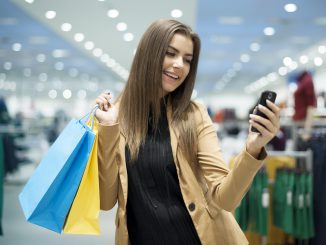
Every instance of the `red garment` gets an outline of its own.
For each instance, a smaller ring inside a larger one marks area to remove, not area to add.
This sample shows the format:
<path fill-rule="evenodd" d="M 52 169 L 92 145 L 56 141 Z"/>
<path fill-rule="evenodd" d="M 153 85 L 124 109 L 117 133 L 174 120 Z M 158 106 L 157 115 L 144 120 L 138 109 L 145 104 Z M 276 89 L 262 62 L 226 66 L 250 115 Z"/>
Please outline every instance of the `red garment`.
<path fill-rule="evenodd" d="M 304 72 L 299 76 L 298 81 L 298 87 L 294 94 L 295 114 L 294 112 L 293 119 L 294 121 L 298 121 L 306 118 L 307 112 L 308 107 L 313 106 L 311 107 L 316 107 L 316 97 L 312 77 L 308 72 Z"/>

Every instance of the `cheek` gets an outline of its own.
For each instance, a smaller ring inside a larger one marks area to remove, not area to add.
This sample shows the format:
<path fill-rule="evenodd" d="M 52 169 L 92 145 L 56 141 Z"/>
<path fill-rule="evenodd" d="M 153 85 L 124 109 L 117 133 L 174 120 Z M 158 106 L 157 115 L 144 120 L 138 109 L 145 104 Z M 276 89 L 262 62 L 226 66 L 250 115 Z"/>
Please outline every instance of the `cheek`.
<path fill-rule="evenodd" d="M 186 69 L 185 70 L 184 74 L 183 77 L 184 75 L 183 80 L 188 76 L 190 71 L 190 67 Z"/>

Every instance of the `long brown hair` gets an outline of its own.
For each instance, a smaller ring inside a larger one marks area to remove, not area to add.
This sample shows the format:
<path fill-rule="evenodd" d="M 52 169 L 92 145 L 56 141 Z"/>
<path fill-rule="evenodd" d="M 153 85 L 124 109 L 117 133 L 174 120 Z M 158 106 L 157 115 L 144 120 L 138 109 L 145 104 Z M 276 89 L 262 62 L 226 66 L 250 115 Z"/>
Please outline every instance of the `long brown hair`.
<path fill-rule="evenodd" d="M 125 88 L 120 98 L 119 113 L 119 121 L 122 131 L 126 138 L 126 143 L 130 151 L 131 159 L 134 160 L 138 157 L 139 148 L 144 142 L 148 128 L 148 120 L 151 112 L 153 119 L 154 127 L 157 126 L 160 115 L 160 100 L 162 96 L 162 71 L 163 61 L 169 44 L 175 33 L 184 35 L 192 40 L 193 44 L 193 57 L 190 66 L 190 71 L 184 82 L 174 91 L 169 94 L 169 99 L 172 105 L 172 126 L 178 129 L 180 133 L 179 144 L 185 155 L 189 161 L 194 161 L 196 152 L 196 130 L 195 123 L 193 119 L 193 107 L 190 100 L 194 86 L 200 49 L 200 40 L 197 34 L 192 31 L 190 27 L 175 20 L 158 20 L 149 26 L 141 39 L 134 57 L 129 77 Z"/>

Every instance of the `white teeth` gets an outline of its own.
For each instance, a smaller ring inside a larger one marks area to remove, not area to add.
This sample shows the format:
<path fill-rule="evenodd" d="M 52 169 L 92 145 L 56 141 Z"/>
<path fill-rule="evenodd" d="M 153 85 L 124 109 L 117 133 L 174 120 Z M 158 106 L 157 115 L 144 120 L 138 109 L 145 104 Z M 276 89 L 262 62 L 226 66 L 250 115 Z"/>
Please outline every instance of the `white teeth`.
<path fill-rule="evenodd" d="M 179 76 L 166 72 L 164 73 L 170 77 L 175 78 L 173 79 L 178 79 L 179 77 Z"/>

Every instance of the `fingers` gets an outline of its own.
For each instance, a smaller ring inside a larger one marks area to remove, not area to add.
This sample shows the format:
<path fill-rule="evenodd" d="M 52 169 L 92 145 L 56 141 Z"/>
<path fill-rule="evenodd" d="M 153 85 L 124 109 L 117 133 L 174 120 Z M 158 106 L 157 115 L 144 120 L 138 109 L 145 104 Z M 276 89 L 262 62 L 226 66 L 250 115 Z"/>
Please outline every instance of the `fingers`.
<path fill-rule="evenodd" d="M 252 114 L 249 115 L 249 116 L 252 121 L 256 122 L 262 125 L 269 131 L 273 133 L 274 133 L 275 129 L 275 127 L 270 120 L 264 118 L 260 116 Z"/>
<path fill-rule="evenodd" d="M 103 93 L 101 94 L 97 97 L 95 102 L 99 105 L 100 110 L 102 110 L 107 111 L 111 106 L 110 100 L 112 99 L 112 95 L 109 93 Z"/>
<path fill-rule="evenodd" d="M 249 122 L 251 126 L 251 127 L 255 127 L 259 132 L 260 134 L 261 132 L 261 135 L 265 137 L 265 136 L 269 138 L 270 139 L 272 139 L 274 137 L 275 133 L 270 131 L 261 124 L 252 120 L 249 120 Z"/>
<path fill-rule="evenodd" d="M 279 125 L 280 109 L 275 104 L 268 100 L 267 99 L 267 103 L 269 108 L 265 107 L 266 106 L 258 105 L 259 112 L 260 111 L 266 115 L 269 120 L 273 125 L 273 126 L 277 128 L 278 131 Z"/>

